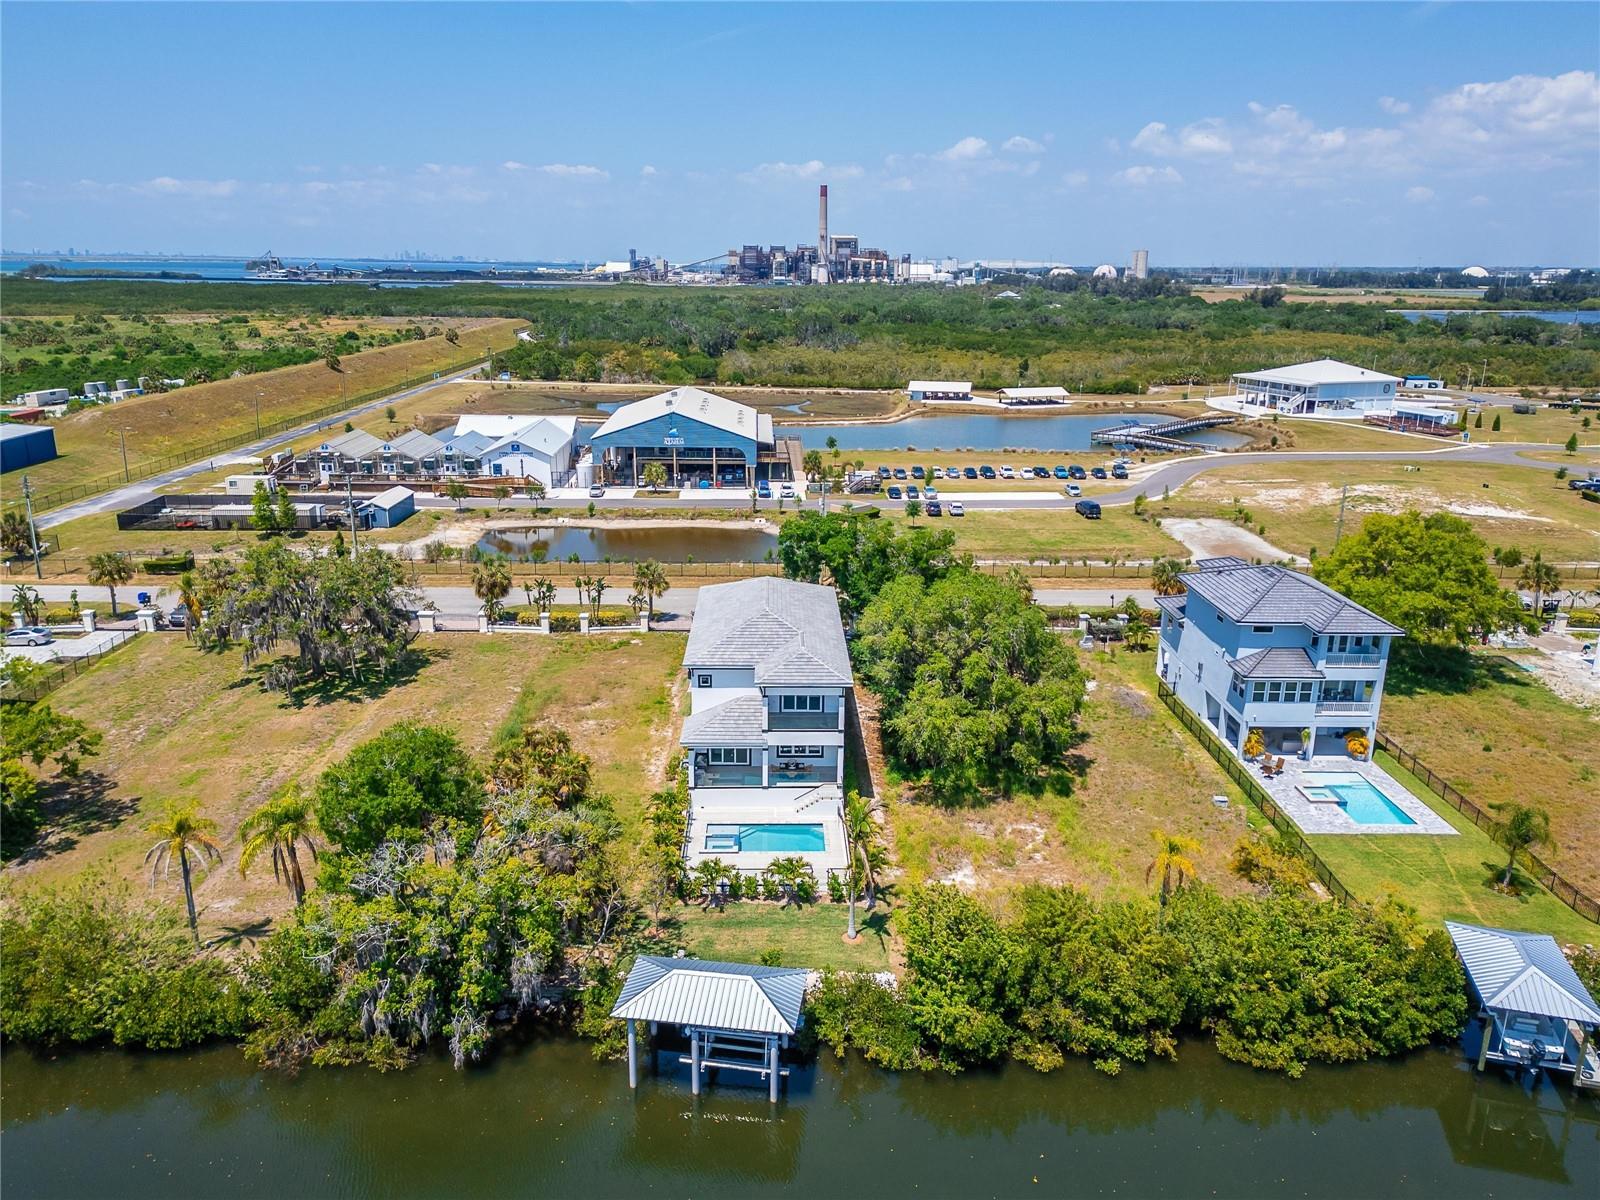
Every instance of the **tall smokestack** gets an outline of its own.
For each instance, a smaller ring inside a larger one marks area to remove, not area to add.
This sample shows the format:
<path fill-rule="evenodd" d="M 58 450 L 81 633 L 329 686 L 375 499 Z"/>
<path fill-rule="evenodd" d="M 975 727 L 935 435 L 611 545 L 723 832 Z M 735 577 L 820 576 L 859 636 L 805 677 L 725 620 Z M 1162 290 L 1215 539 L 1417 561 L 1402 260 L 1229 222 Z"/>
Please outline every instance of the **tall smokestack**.
<path fill-rule="evenodd" d="M 826 280 L 830 263 L 828 235 L 828 185 L 821 185 L 819 196 L 819 224 L 818 261 L 822 266 L 824 279 Z"/>

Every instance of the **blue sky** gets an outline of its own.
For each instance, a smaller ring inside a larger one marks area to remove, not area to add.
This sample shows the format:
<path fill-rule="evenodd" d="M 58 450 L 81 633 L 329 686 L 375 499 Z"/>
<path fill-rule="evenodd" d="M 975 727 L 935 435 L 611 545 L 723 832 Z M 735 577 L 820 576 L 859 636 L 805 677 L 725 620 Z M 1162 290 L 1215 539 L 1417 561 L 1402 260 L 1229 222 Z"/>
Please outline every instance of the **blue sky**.
<path fill-rule="evenodd" d="M 617 257 L 631 247 L 685 261 L 746 242 L 814 241 L 817 183 L 831 184 L 832 228 L 897 253 L 1125 262 L 1132 248 L 1149 247 L 1153 264 L 1593 264 L 1600 260 L 1600 47 L 1593 4 L 678 5 L 4 4 L 0 9 L 0 238 L 7 247 L 384 256 L 402 248 L 509 259 Z"/>

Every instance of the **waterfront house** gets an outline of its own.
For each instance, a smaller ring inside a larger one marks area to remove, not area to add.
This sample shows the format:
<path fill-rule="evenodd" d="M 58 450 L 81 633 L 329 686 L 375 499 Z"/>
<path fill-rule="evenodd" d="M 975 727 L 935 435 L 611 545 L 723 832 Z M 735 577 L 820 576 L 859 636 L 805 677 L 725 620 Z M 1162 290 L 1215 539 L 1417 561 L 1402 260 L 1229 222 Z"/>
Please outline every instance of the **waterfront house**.
<path fill-rule="evenodd" d="M 1600 1010 L 1552 936 L 1445 922 L 1466 973 L 1477 1025 L 1468 1029 L 1467 1048 L 1481 1072 L 1489 1062 L 1568 1075 L 1578 1087 L 1600 1087 L 1600 1057 L 1596 1054 L 1595 1033 L 1600 1027 Z"/>
<path fill-rule="evenodd" d="M 1359 417 L 1374 411 L 1388 412 L 1392 410 L 1401 378 L 1327 358 L 1263 371 L 1237 372 L 1232 378 L 1236 395 L 1227 398 L 1237 401 L 1243 410 L 1256 416 L 1269 411 L 1289 416 Z"/>
<path fill-rule="evenodd" d="M 841 812 L 845 730 L 853 679 L 836 595 L 832 587 L 767 577 L 701 588 L 683 662 L 692 707 L 679 738 L 686 752 L 691 804 L 687 860 L 690 865 L 715 857 L 742 871 L 761 871 L 776 857 L 801 856 L 821 883 L 827 870 L 842 869 L 846 860 Z"/>
<path fill-rule="evenodd" d="M 646 466 L 660 463 L 673 487 L 751 487 L 760 480 L 789 481 L 801 478 L 803 453 L 799 438 L 778 438 L 771 415 L 696 387 L 682 387 L 618 407 L 591 437 L 590 444 L 598 479 L 611 483 L 640 487 Z"/>
<path fill-rule="evenodd" d="M 1253 565 L 1237 557 L 1200 559 L 1193 570 L 1180 575 L 1186 593 L 1156 598 L 1161 614 L 1156 670 L 1180 700 L 1241 757 L 1251 729 L 1259 729 L 1266 753 L 1348 756 L 1347 734 L 1361 734 L 1369 749 L 1375 739 L 1390 647 L 1404 631 L 1305 574 L 1277 565 Z"/>

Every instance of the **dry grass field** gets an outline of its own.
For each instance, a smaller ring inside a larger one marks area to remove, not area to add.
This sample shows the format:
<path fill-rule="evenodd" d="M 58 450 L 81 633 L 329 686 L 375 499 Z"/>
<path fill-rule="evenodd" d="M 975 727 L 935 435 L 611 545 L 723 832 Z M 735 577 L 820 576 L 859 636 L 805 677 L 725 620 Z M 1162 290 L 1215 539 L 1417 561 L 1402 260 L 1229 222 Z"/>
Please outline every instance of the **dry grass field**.
<path fill-rule="evenodd" d="M 87 409 L 53 424 L 60 458 L 28 470 L 35 488 L 44 493 L 59 485 L 77 484 L 120 471 L 123 438 L 130 464 L 178 452 L 209 441 L 248 434 L 255 429 L 258 402 L 263 426 L 323 409 L 341 398 L 399 385 L 404 380 L 465 360 L 485 345 L 499 350 L 511 345 L 520 322 L 502 319 L 466 319 L 451 323 L 461 330 L 461 345 L 453 346 L 442 337 L 400 343 L 343 357 L 339 372 L 318 362 L 128 399 L 117 404 Z"/>
<path fill-rule="evenodd" d="M 649 638 L 436 636 L 417 640 L 419 667 L 411 677 L 375 695 L 337 696 L 292 707 L 245 678 L 237 653 L 204 654 L 177 635 L 146 635 L 54 693 L 51 703 L 102 731 L 105 742 L 76 789 L 53 789 L 52 814 L 37 851 L 8 866 L 3 877 L 14 887 L 59 880 L 101 863 L 121 877 L 143 880 L 147 825 L 170 802 L 192 804 L 218 824 L 225 858 L 196 889 L 206 934 L 258 926 L 286 909 L 286 894 L 266 865 L 244 879 L 239 874 L 238 827 L 247 814 L 289 781 L 313 782 L 325 766 L 396 721 L 413 720 L 450 726 L 470 751 L 481 754 L 507 720 L 550 721 L 564 728 L 595 763 L 596 790 L 614 797 L 625 820 L 637 817 L 643 797 L 660 786 L 676 726 L 671 684 L 684 647 L 681 635 L 652 634 Z"/>

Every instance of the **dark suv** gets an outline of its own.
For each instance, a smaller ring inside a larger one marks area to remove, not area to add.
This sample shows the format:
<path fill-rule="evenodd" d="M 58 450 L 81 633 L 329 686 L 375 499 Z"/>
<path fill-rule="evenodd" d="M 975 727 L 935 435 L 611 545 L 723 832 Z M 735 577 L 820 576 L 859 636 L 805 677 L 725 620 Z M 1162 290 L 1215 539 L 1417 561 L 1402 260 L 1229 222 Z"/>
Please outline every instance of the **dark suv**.
<path fill-rule="evenodd" d="M 1074 509 L 1077 514 L 1087 519 L 1101 519 L 1101 505 L 1096 501 L 1084 499 L 1076 502 Z"/>

